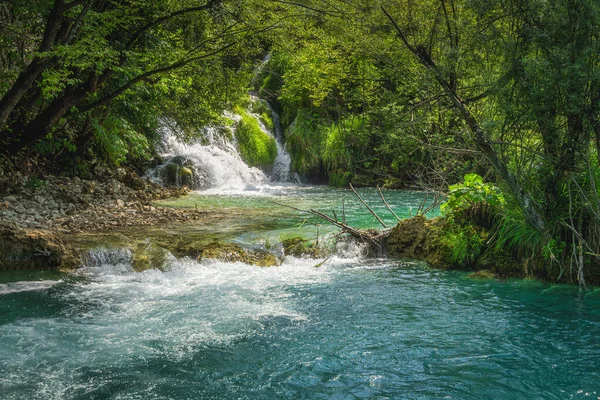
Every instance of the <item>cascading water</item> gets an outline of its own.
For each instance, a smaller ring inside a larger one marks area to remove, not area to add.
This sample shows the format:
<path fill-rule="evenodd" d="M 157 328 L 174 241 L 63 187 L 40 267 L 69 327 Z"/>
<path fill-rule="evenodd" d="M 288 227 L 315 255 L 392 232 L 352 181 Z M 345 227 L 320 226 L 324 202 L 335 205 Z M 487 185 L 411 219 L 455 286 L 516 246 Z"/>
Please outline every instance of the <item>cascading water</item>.
<path fill-rule="evenodd" d="M 163 127 L 162 157 L 166 161 L 149 174 L 154 177 L 163 181 L 170 176 L 175 178 L 175 184 L 181 184 L 181 171 L 187 169 L 191 175 L 189 181 L 193 189 L 205 189 L 214 188 L 226 190 L 246 190 L 265 183 L 268 179 L 264 172 L 257 168 L 249 167 L 241 158 L 234 143 L 219 138 L 215 133 L 216 127 L 206 127 L 208 144 L 203 144 L 199 142 L 191 143 L 185 143 L 178 138 L 170 128 Z"/>
<path fill-rule="evenodd" d="M 179 139 L 172 129 L 165 124 L 162 133 L 163 140 L 160 151 L 165 162 L 149 173 L 149 176 L 158 181 L 179 186 L 186 185 L 198 190 L 214 189 L 224 191 L 253 190 L 274 182 L 283 182 L 298 181 L 296 176 L 292 181 L 292 175 L 290 171 L 291 159 L 283 144 L 283 134 L 277 113 L 267 104 L 273 119 L 274 127 L 272 132 L 263 124 L 258 115 L 248 111 L 249 115 L 257 120 L 262 131 L 275 139 L 277 151 L 277 155 L 272 167 L 267 173 L 258 168 L 248 166 L 240 156 L 235 138 L 234 130 L 241 118 L 239 115 L 227 113 L 225 116 L 234 121 L 234 127 L 222 126 L 209 126 L 204 129 L 203 136 L 206 143 L 196 142 L 186 143 Z M 257 97 L 251 96 L 253 102 L 260 101 Z M 229 131 L 227 135 L 223 135 L 222 131 Z M 232 137 L 230 141 L 226 136 Z"/>

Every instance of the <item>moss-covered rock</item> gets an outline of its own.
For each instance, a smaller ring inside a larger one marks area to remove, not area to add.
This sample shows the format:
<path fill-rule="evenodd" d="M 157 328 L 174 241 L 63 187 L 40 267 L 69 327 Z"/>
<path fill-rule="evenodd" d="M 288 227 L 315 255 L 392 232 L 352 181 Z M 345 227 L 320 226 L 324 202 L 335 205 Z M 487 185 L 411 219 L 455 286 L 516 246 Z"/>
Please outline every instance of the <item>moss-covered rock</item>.
<path fill-rule="evenodd" d="M 477 278 L 490 277 L 521 277 L 534 276 L 544 279 L 557 279 L 551 274 L 539 274 L 545 270 L 538 259 L 537 265 L 529 258 L 517 256 L 510 251 L 500 250 L 488 243 L 489 232 L 477 225 L 471 224 L 466 221 L 450 221 L 441 217 L 429 219 L 420 216 L 400 221 L 390 232 L 385 241 L 387 254 L 392 257 L 416 259 L 425 261 L 434 268 L 472 270 L 479 272 L 471 277 Z"/>
<path fill-rule="evenodd" d="M 5 270 L 34 269 L 66 269 L 75 267 L 77 264 L 77 259 L 71 249 L 68 248 L 61 234 L 56 232 L 44 230 L 27 230 L 16 227 L 14 224 L 0 223 L 0 271 Z"/>
<path fill-rule="evenodd" d="M 319 251 L 317 247 L 309 240 L 298 237 L 287 239 L 282 241 L 283 251 L 285 256 L 304 257 L 318 257 Z"/>
<path fill-rule="evenodd" d="M 263 250 L 245 249 L 238 245 L 230 243 L 224 243 L 215 242 L 208 244 L 197 258 L 200 259 L 216 259 L 225 262 L 242 262 L 248 264 L 264 267 L 277 266 L 281 264 L 281 260 L 273 254 Z"/>
<path fill-rule="evenodd" d="M 140 272 L 151 269 L 155 269 L 163 271 L 166 269 L 169 253 L 167 250 L 159 246 L 147 242 L 143 243 L 139 243 L 134 250 L 132 262 L 132 266 L 135 271 Z"/>
<path fill-rule="evenodd" d="M 474 258 L 469 260 L 457 258 L 455 245 L 448 239 L 448 233 L 456 229 L 463 229 L 459 226 L 454 226 L 443 218 L 426 219 L 422 215 L 400 221 L 389 233 L 385 242 L 388 255 L 401 258 L 408 258 L 426 261 L 432 267 L 448 269 L 458 268 L 465 269 L 472 269 L 474 263 L 478 258 L 480 253 L 473 254 Z"/>
<path fill-rule="evenodd" d="M 235 131 L 235 135 L 238 142 L 241 157 L 248 165 L 258 167 L 265 167 L 273 164 L 277 155 L 277 149 L 275 139 L 262 130 L 257 120 L 246 112 L 238 110 L 241 116 L 241 119 Z"/>

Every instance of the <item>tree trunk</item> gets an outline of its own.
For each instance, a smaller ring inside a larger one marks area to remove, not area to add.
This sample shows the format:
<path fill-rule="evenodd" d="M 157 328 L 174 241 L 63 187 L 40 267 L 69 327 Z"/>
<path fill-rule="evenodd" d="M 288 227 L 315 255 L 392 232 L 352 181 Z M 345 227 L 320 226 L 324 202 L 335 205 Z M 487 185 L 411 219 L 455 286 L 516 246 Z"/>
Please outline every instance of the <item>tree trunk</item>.
<path fill-rule="evenodd" d="M 77 87 L 69 90 L 62 96 L 53 101 L 46 109 L 30 122 L 21 130 L 13 131 L 13 141 L 9 144 L 8 149 L 11 152 L 17 152 L 45 136 L 49 131 L 70 108 L 76 105 L 87 95 L 88 91 L 85 87 Z"/>
<path fill-rule="evenodd" d="M 466 123 L 473 135 L 473 139 L 477 148 L 489 161 L 498 175 L 504 180 L 523 211 L 526 218 L 530 225 L 540 232 L 545 230 L 546 225 L 543 216 L 538 210 L 531 197 L 518 182 L 516 178 L 511 174 L 506 165 L 499 157 L 486 136 L 484 131 L 466 106 L 465 102 L 458 96 L 457 91 L 453 89 L 449 82 L 445 78 L 442 72 L 432 59 L 426 48 L 422 46 L 413 47 L 408 41 L 407 37 L 388 12 L 382 6 L 382 11 L 392 23 L 404 45 L 415 55 L 423 66 L 432 72 L 436 80 L 446 94 L 452 101 L 456 109 Z"/>
<path fill-rule="evenodd" d="M 0 127 L 3 127 L 6 123 L 10 115 L 21 100 L 31 88 L 38 77 L 42 73 L 46 67 L 47 63 L 38 58 L 36 58 L 19 76 L 8 92 L 4 95 L 0 101 Z"/>

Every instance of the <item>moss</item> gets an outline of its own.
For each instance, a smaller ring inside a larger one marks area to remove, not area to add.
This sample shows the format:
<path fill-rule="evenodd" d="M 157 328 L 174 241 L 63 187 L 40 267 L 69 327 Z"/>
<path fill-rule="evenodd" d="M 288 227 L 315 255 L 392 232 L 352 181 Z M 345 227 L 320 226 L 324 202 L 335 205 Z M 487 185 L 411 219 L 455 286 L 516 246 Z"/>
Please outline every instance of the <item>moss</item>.
<path fill-rule="evenodd" d="M 264 267 L 276 266 L 281 264 L 281 261 L 274 255 L 268 252 L 261 250 L 253 250 L 245 249 L 238 245 L 229 243 L 212 242 L 206 246 L 198 257 L 198 259 L 215 259 L 226 262 L 242 262 L 248 264 Z"/>
<path fill-rule="evenodd" d="M 472 269 L 480 253 L 473 254 L 473 260 L 461 259 L 456 256 L 455 242 L 448 240 L 449 231 L 453 234 L 463 228 L 454 225 L 444 218 L 427 219 L 421 216 L 401 220 L 392 230 L 386 239 L 386 248 L 389 255 L 394 257 L 409 258 L 427 261 L 431 267 L 446 269 Z"/>
<path fill-rule="evenodd" d="M 299 237 L 287 239 L 282 242 L 284 255 L 289 256 L 300 257 L 304 256 L 313 257 L 317 257 L 319 254 L 318 248 L 309 240 L 304 239 Z"/>
<path fill-rule="evenodd" d="M 272 118 L 269 112 L 264 112 L 258 115 L 261 121 L 266 128 L 271 131 L 274 131 L 274 123 Z"/>
<path fill-rule="evenodd" d="M 258 116 L 260 120 L 263 124 L 268 130 L 273 131 L 274 125 L 271 111 L 268 104 L 265 100 L 260 99 L 251 103 L 251 111 Z"/>
<path fill-rule="evenodd" d="M 247 113 L 242 111 L 240 114 L 242 118 L 239 123 L 235 133 L 236 138 L 238 142 L 241 157 L 250 166 L 264 167 L 273 164 L 277 155 L 277 151 L 275 139 L 271 137 L 266 133 L 262 131 L 257 120 Z"/>

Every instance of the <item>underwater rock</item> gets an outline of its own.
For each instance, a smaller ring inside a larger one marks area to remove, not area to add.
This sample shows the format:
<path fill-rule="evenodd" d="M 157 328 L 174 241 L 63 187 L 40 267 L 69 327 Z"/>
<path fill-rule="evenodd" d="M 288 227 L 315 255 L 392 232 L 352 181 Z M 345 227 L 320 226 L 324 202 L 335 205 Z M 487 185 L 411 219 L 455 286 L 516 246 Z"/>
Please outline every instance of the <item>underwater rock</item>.
<path fill-rule="evenodd" d="M 264 267 L 277 266 L 281 264 L 281 260 L 273 254 L 263 250 L 245 249 L 238 245 L 229 243 L 212 242 L 206 246 L 198 257 L 198 259 L 216 259 L 225 262 L 242 262 L 248 264 Z"/>
<path fill-rule="evenodd" d="M 497 279 L 499 275 L 497 275 L 491 271 L 487 270 L 481 270 L 472 273 L 467 276 L 468 278 L 475 279 L 486 280 L 493 279 Z"/>

